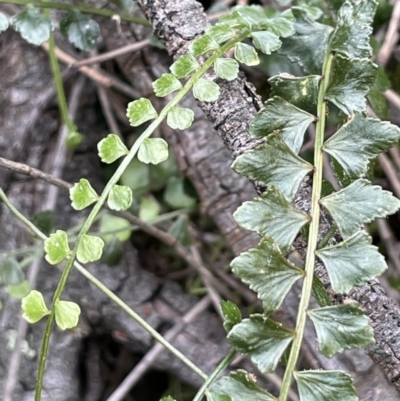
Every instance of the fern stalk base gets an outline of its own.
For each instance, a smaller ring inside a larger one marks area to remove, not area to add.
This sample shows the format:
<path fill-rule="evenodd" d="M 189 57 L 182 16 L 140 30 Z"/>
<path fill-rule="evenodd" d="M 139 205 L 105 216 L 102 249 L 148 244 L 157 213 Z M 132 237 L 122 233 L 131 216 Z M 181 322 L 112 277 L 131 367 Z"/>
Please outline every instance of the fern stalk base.
<path fill-rule="evenodd" d="M 323 76 L 318 95 L 318 120 L 316 126 L 316 130 L 314 154 L 313 189 L 312 191 L 311 212 L 312 220 L 310 226 L 305 268 L 305 274 L 295 331 L 295 335 L 292 346 L 287 365 L 283 379 L 279 400 L 286 401 L 288 396 L 292 380 L 292 375 L 297 363 L 304 334 L 304 331 L 307 318 L 307 311 L 311 296 L 315 264 L 315 253 L 317 249 L 320 215 L 320 206 L 319 202 L 321 197 L 323 170 L 323 153 L 322 149 L 324 138 L 326 115 L 326 110 L 325 93 L 328 85 L 333 56 L 328 49 L 323 66 Z"/>

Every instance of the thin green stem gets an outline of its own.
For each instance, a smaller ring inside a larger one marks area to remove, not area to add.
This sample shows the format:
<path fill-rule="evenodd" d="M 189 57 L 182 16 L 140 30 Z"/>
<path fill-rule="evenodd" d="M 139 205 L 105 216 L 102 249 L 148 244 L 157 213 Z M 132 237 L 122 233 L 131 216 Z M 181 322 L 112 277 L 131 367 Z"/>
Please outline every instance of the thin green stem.
<path fill-rule="evenodd" d="M 86 270 L 83 266 L 74 261 L 74 265 L 77 270 L 116 304 L 123 310 L 155 338 L 159 342 L 174 355 L 178 358 L 197 374 L 205 380 L 209 378 L 207 375 L 178 350 L 174 347 L 166 340 L 142 318 L 116 295 L 94 276 Z M 9 200 L 4 192 L 0 187 L 0 198 L 15 216 L 41 239 L 45 241 L 48 237 L 43 233 L 21 213 L 15 207 Z"/>
<path fill-rule="evenodd" d="M 250 32 L 245 32 L 225 44 L 206 60 L 180 90 L 176 96 L 166 105 L 159 115 L 140 136 L 133 145 L 126 157 L 123 160 L 114 174 L 106 185 L 99 199 L 93 208 L 85 222 L 80 232 L 76 243 L 61 277 L 53 297 L 53 306 L 60 300 L 62 294 L 76 257 L 78 248 L 84 236 L 86 235 L 106 200 L 111 189 L 119 180 L 123 173 L 137 153 L 142 142 L 151 135 L 166 117 L 170 110 L 178 104 L 191 89 L 193 86 L 215 62 L 220 57 L 224 54 L 237 43 L 242 41 L 248 36 Z M 53 307 L 48 318 L 40 353 L 38 375 L 35 396 L 35 401 L 41 401 L 41 396 L 42 384 L 44 375 L 45 363 L 47 356 L 51 332 L 55 319 L 55 308 Z"/>
<path fill-rule="evenodd" d="M 12 204 L 5 193 L 0 186 L 0 199 L 15 216 L 17 219 L 21 221 L 24 225 L 41 239 L 43 240 L 47 239 L 47 236 L 43 233 L 27 218 Z"/>
<path fill-rule="evenodd" d="M 116 11 L 93 8 L 88 7 L 55 2 L 30 1 L 28 0 L 0 0 L 0 3 L 7 3 L 25 6 L 29 4 L 39 8 L 48 9 L 57 9 L 69 11 L 76 10 L 76 9 L 82 12 L 82 13 L 96 15 L 106 17 L 112 17 L 118 15 L 121 19 L 125 21 L 134 23 L 145 26 L 150 26 L 150 23 L 145 19 L 138 17 L 131 16 L 125 13 L 120 13 Z"/>
<path fill-rule="evenodd" d="M 193 399 L 193 401 L 201 401 L 203 397 L 207 390 L 215 380 L 225 368 L 227 368 L 235 356 L 236 354 L 236 350 L 232 349 L 225 357 L 215 369 L 205 382 L 203 384 Z"/>
<path fill-rule="evenodd" d="M 320 214 L 320 205 L 319 203 L 321 196 L 323 173 L 323 155 L 322 148 L 324 139 L 326 116 L 326 108 L 325 95 L 329 80 L 333 55 L 328 50 L 325 56 L 323 67 L 323 78 L 319 88 L 318 99 L 318 120 L 316 126 L 316 131 L 314 155 L 314 169 L 313 186 L 311 204 L 311 215 L 312 219 L 309 233 L 305 269 L 305 275 L 297 319 L 294 339 L 282 383 L 279 399 L 281 401 L 286 401 L 288 396 L 291 384 L 293 372 L 296 366 L 303 338 L 307 315 L 307 311 L 312 291 L 313 280 L 315 264 L 315 253 L 317 246 L 319 230 Z"/>
<path fill-rule="evenodd" d="M 60 112 L 63 122 L 66 126 L 69 132 L 69 133 L 73 132 L 77 129 L 70 119 L 60 71 L 58 61 L 55 52 L 55 46 L 56 48 L 53 31 L 52 33 L 51 31 L 49 41 L 49 56 L 51 68 L 56 89 L 57 98 Z M 44 372 L 45 361 L 47 356 L 47 354 L 40 353 L 38 373 L 37 384 L 35 396 L 35 401 L 40 401 L 41 395 Z M 42 349 L 48 349 L 51 333 L 51 329 L 55 319 L 55 308 L 52 307 L 42 341 Z M 50 9 L 45 7 L 44 12 L 45 16 L 50 19 Z M 49 4 L 47 1 L 42 4 Z M 55 301 L 54 297 L 53 301 Z"/>
<path fill-rule="evenodd" d="M 117 305 L 123 310 L 159 342 L 174 355 L 184 363 L 193 371 L 205 380 L 209 380 L 207 374 L 205 373 L 192 362 L 187 357 L 174 347 L 142 318 L 124 302 L 100 281 L 81 265 L 74 261 L 74 266 L 78 271 L 107 296 Z"/>
<path fill-rule="evenodd" d="M 49 56 L 52 73 L 55 86 L 58 104 L 63 123 L 65 124 L 67 128 L 69 133 L 76 131 L 76 127 L 70 118 L 66 99 L 61 75 L 59 67 L 58 61 L 55 50 L 56 46 L 53 32 L 51 32 L 48 42 L 49 46 Z M 44 15 L 48 18 L 50 18 L 50 9 L 44 9 Z"/>

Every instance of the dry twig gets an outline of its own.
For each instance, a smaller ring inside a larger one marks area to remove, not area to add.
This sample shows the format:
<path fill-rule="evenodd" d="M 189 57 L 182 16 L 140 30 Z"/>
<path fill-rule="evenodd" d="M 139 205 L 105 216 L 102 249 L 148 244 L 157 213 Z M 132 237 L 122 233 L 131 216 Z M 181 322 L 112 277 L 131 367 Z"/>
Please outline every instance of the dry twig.
<path fill-rule="evenodd" d="M 164 349 L 163 345 L 156 343 L 127 376 L 118 387 L 107 399 L 107 401 L 121 401 L 128 393 L 146 372 L 154 363 L 159 355 Z M 190 310 L 183 316 L 180 322 L 176 324 L 165 334 L 164 338 L 169 342 L 173 341 L 180 332 L 200 314 L 206 310 L 210 304 L 210 297 L 206 296 L 200 301 Z"/>
<path fill-rule="evenodd" d="M 129 44 L 118 49 L 114 50 L 91 57 L 90 58 L 78 61 L 71 65 L 72 68 L 81 68 L 79 67 L 100 63 L 109 60 L 113 59 L 122 55 L 143 49 L 150 44 L 150 39 L 146 39 L 139 42 Z"/>
<path fill-rule="evenodd" d="M 137 91 L 130 86 L 124 83 L 120 80 L 102 70 L 98 71 L 93 68 L 84 66 L 78 68 L 78 70 L 92 80 L 106 88 L 112 88 L 116 89 L 120 91 L 130 98 L 139 98 L 140 96 Z M 58 59 L 62 62 L 72 67 L 78 60 L 73 57 L 62 50 L 56 46 L 55 52 Z M 48 53 L 48 44 L 45 43 L 40 46 Z"/>
<path fill-rule="evenodd" d="M 398 29 L 400 21 L 400 0 L 396 0 L 394 6 L 393 10 L 387 31 L 385 37 L 384 41 L 377 56 L 377 60 L 380 65 L 385 66 L 389 60 L 393 52 L 393 48 L 398 43 L 399 37 Z"/>

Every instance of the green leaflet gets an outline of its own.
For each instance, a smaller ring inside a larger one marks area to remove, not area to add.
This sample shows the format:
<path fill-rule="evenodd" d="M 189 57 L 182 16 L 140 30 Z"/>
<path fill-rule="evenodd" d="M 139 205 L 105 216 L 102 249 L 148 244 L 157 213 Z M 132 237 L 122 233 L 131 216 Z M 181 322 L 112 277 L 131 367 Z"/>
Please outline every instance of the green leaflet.
<path fill-rule="evenodd" d="M 175 77 L 179 79 L 183 78 L 195 71 L 200 65 L 194 57 L 190 55 L 183 55 L 180 57 L 171 65 L 170 70 Z"/>
<path fill-rule="evenodd" d="M 192 243 L 192 241 L 189 230 L 189 226 L 188 217 L 185 215 L 180 215 L 173 224 L 169 227 L 168 232 L 170 234 L 175 238 L 184 246 L 190 246 Z"/>
<path fill-rule="evenodd" d="M 286 260 L 273 240 L 269 238 L 262 239 L 257 248 L 253 249 L 241 254 L 232 261 L 231 266 L 234 273 L 238 277 L 245 283 L 249 285 L 251 289 L 257 292 L 259 298 L 263 301 L 263 305 L 266 313 L 274 311 L 280 307 L 285 297 L 295 282 L 304 275 L 304 271 L 298 268 Z"/>
<path fill-rule="evenodd" d="M 217 50 L 219 47 L 218 43 L 214 41 L 211 37 L 207 35 L 203 35 L 195 40 L 190 44 L 189 49 L 193 56 L 198 57 L 208 52 L 213 50 Z"/>
<path fill-rule="evenodd" d="M 10 24 L 16 31 L 20 33 L 21 37 L 31 44 L 38 46 L 50 38 L 50 34 L 53 29 L 53 26 L 50 20 L 45 17 L 38 9 L 28 4 L 27 7 L 19 13 L 13 16 L 10 20 Z"/>
<path fill-rule="evenodd" d="M 78 10 L 71 10 L 65 19 L 60 20 L 60 30 L 63 35 L 67 37 L 69 41 L 81 50 L 90 51 L 94 49 L 97 40 L 100 35 L 100 27 L 96 21 L 84 15 Z"/>
<path fill-rule="evenodd" d="M 300 396 L 300 401 L 352 401 L 358 401 L 358 400 L 351 376 L 341 371 L 319 371 L 308 370 L 310 371 L 294 372 L 294 376 L 297 383 Z"/>
<path fill-rule="evenodd" d="M 236 60 L 227 58 L 219 58 L 215 61 L 214 65 L 215 73 L 221 78 L 230 81 L 236 79 L 239 71 L 239 65 Z"/>
<path fill-rule="evenodd" d="M 55 318 L 57 326 L 62 330 L 70 329 L 76 327 L 78 323 L 81 310 L 79 306 L 76 303 L 67 301 L 57 300 L 54 305 L 55 311 Z"/>
<path fill-rule="evenodd" d="M 240 62 L 249 66 L 259 65 L 260 61 L 258 55 L 255 49 L 251 46 L 247 44 L 240 42 L 235 45 L 234 52 L 234 57 Z"/>
<path fill-rule="evenodd" d="M 167 116 L 167 123 L 171 128 L 176 129 L 184 130 L 188 128 L 192 125 L 194 118 L 194 112 L 190 109 L 187 108 L 173 107 L 169 112 Z"/>
<path fill-rule="evenodd" d="M 180 177 L 173 176 L 168 179 L 166 190 L 165 190 L 163 198 L 166 203 L 173 208 L 188 208 L 193 207 L 196 203 L 196 199 L 187 194 L 185 190 L 184 180 Z"/>
<path fill-rule="evenodd" d="M 247 28 L 247 27 L 244 21 L 243 21 L 238 13 L 232 13 L 230 14 L 224 15 L 219 18 L 219 23 L 222 24 L 229 26 L 236 29 L 241 28 Z"/>
<path fill-rule="evenodd" d="M 373 87 L 372 87 L 367 97 L 368 101 L 371 106 L 373 110 L 379 118 L 385 120 L 389 119 L 389 111 L 387 101 L 385 97 L 380 91 Z"/>
<path fill-rule="evenodd" d="M 29 281 L 25 280 L 19 284 L 13 285 L 8 285 L 6 288 L 7 293 L 12 297 L 17 299 L 21 299 L 28 295 L 31 290 L 31 287 Z"/>
<path fill-rule="evenodd" d="M 263 21 L 263 16 L 265 19 L 265 12 L 264 8 L 258 5 L 257 6 L 253 5 L 254 6 L 237 6 L 232 8 L 232 17 L 236 17 L 242 24 L 246 26 L 252 30 L 257 30 L 255 29 L 260 28 L 265 21 Z"/>
<path fill-rule="evenodd" d="M 99 198 L 96 192 L 92 187 L 88 180 L 82 178 L 79 182 L 74 184 L 69 190 L 70 196 L 72 203 L 72 207 L 76 210 L 81 210 L 87 207 L 98 200 Z"/>
<path fill-rule="evenodd" d="M 281 137 L 292 151 L 297 154 L 300 150 L 304 139 L 304 134 L 311 122 L 315 121 L 316 117 L 300 109 L 289 103 L 280 97 L 276 96 L 266 101 L 264 106 L 250 123 L 250 132 L 253 138 L 260 138 L 268 135 L 275 131 L 280 133 Z"/>
<path fill-rule="evenodd" d="M 276 35 L 285 38 L 295 33 L 292 21 L 284 15 L 280 13 L 272 7 L 266 8 L 255 5 L 250 6 L 237 6 L 233 8 L 239 13 L 241 18 L 248 24 L 252 31 L 261 30 L 266 30 L 270 31 Z"/>
<path fill-rule="evenodd" d="M 382 92 L 386 90 L 391 88 L 391 83 L 384 70 L 382 67 L 378 67 L 377 74 L 374 84 L 368 94 L 368 101 L 375 112 L 381 119 L 385 120 L 389 120 L 389 113 L 387 101 Z"/>
<path fill-rule="evenodd" d="M 44 249 L 46 254 L 45 258 L 48 263 L 52 265 L 59 263 L 67 257 L 71 251 L 68 244 L 68 237 L 66 232 L 61 230 L 57 230 L 57 231 L 49 236 L 44 242 Z"/>
<path fill-rule="evenodd" d="M 43 295 L 39 292 L 35 290 L 31 290 L 29 294 L 22 299 L 21 305 L 23 312 L 24 312 L 22 316 L 27 322 L 32 324 L 37 322 L 50 313 L 50 311 L 47 307 L 44 300 Z"/>
<path fill-rule="evenodd" d="M 141 144 L 139 148 L 138 155 L 138 159 L 142 162 L 148 164 L 150 163 L 155 165 L 167 160 L 169 154 L 168 149 L 168 144 L 164 139 L 160 138 L 145 138 Z"/>
<path fill-rule="evenodd" d="M 232 302 L 228 300 L 229 301 L 222 301 L 221 304 L 221 309 L 223 316 L 225 320 L 223 324 L 226 331 L 229 332 L 234 326 L 242 321 L 242 317 L 240 309 Z"/>
<path fill-rule="evenodd" d="M 245 355 L 250 357 L 253 362 L 259 369 L 263 373 L 274 371 L 282 355 L 294 337 L 294 333 L 288 329 L 284 328 L 281 323 L 277 323 L 271 319 L 259 314 L 255 314 L 235 325 L 229 333 L 227 338 L 230 343 L 240 352 Z"/>
<path fill-rule="evenodd" d="M 84 234 L 79 243 L 77 253 L 77 258 L 80 263 L 84 264 L 96 261 L 100 259 L 102 254 L 102 250 L 104 246 L 104 242 L 100 237 Z"/>
<path fill-rule="evenodd" d="M 156 118 L 158 115 L 152 104 L 149 99 L 145 98 L 140 98 L 140 99 L 133 101 L 128 104 L 127 111 L 127 116 L 131 125 L 135 127 L 140 125 L 148 120 Z"/>
<path fill-rule="evenodd" d="M 369 319 L 364 314 L 358 303 L 354 301 L 345 304 L 325 307 L 309 311 L 309 315 L 314 324 L 317 334 L 318 341 L 320 352 L 328 357 L 332 357 L 336 353 L 341 352 L 347 349 L 366 346 L 374 342 L 373 330 L 369 323 Z"/>
<path fill-rule="evenodd" d="M 237 20 L 241 26 L 242 25 L 247 26 L 251 31 L 264 30 L 270 31 L 278 36 L 285 37 L 292 35 L 294 32 L 292 21 L 288 18 L 271 7 L 272 8 L 265 8 L 258 5 L 252 5 L 250 6 L 237 6 L 232 8 L 233 11 L 232 18 Z M 223 18 L 219 19 L 223 21 Z"/>
<path fill-rule="evenodd" d="M 157 80 L 152 83 L 152 86 L 156 96 L 160 97 L 164 97 L 173 92 L 180 89 L 182 86 L 181 82 L 172 74 L 166 73 L 164 73 Z"/>
<path fill-rule="evenodd" d="M 192 89 L 194 97 L 200 101 L 211 102 L 218 100 L 220 94 L 220 90 L 219 85 L 212 81 L 205 79 L 200 79 L 193 85 L 193 89 Z"/>
<path fill-rule="evenodd" d="M 374 82 L 376 76 L 377 66 L 368 59 L 350 59 L 339 54 L 333 58 L 332 65 L 332 75 L 325 97 L 333 103 L 346 114 L 350 115 L 357 111 L 365 111 L 366 107 L 366 96 Z"/>
<path fill-rule="evenodd" d="M 301 182 L 308 172 L 313 171 L 313 166 L 296 155 L 290 149 L 280 137 L 280 135 L 275 133 L 269 135 L 264 143 L 252 150 L 246 152 L 238 157 L 234 162 L 232 167 L 236 172 L 260 183 L 266 186 L 275 185 L 287 200 L 292 201 L 296 193 Z"/>
<path fill-rule="evenodd" d="M 148 196 L 143 196 L 140 201 L 138 217 L 142 220 L 146 222 L 151 220 L 155 218 L 159 215 L 160 211 L 160 206 L 157 200 L 152 197 Z"/>
<path fill-rule="evenodd" d="M 131 188 L 133 192 L 136 206 L 138 200 L 138 196 L 146 192 L 152 187 L 151 185 L 150 168 L 151 166 L 141 162 L 141 161 L 136 158 L 134 158 L 129 164 L 127 168 L 124 172 L 122 176 L 120 181 L 123 185 L 127 185 Z"/>
<path fill-rule="evenodd" d="M 294 208 L 289 203 L 275 186 L 270 186 L 263 194 L 261 198 L 256 198 L 252 201 L 245 202 L 238 208 L 234 214 L 234 218 L 239 225 L 244 228 L 250 230 L 255 231 L 261 236 L 271 237 L 279 247 L 283 253 L 286 253 L 289 249 L 299 231 L 309 220 L 309 216 Z"/>
<path fill-rule="evenodd" d="M 0 282 L 1 282 L 7 285 L 17 285 L 21 283 L 25 280 L 25 276 L 20 265 L 16 259 L 12 258 L 7 258 L 7 259 L 0 261 Z"/>
<path fill-rule="evenodd" d="M 119 158 L 129 153 L 129 151 L 118 136 L 115 134 L 109 134 L 106 138 L 102 139 L 97 145 L 99 157 L 100 157 L 102 162 L 109 164 L 112 163 Z"/>
<path fill-rule="evenodd" d="M 114 238 L 121 242 L 127 241 L 131 237 L 130 223 L 126 219 L 109 214 L 103 214 L 100 218 L 99 231 L 104 233 L 116 230 L 119 231 L 113 234 L 103 234 L 102 237 L 106 243 L 110 242 Z"/>
<path fill-rule="evenodd" d="M 270 78 L 268 81 L 271 86 L 271 97 L 275 96 L 279 96 L 300 109 L 314 115 L 317 115 L 317 103 L 320 78 L 322 77 L 318 75 L 311 75 L 303 77 L 294 77 L 287 74 L 280 74 Z"/>
<path fill-rule="evenodd" d="M 378 67 L 377 72 L 376 78 L 373 87 L 380 91 L 386 91 L 386 90 L 391 88 L 391 82 L 387 75 L 386 75 L 385 71 L 382 67 Z"/>
<path fill-rule="evenodd" d="M 251 32 L 251 36 L 253 40 L 253 43 L 259 50 L 268 55 L 275 51 L 281 47 L 282 42 L 280 41 L 278 36 L 271 32 L 265 31 L 261 31 L 257 32 Z"/>
<path fill-rule="evenodd" d="M 385 151 L 396 143 L 400 137 L 400 128 L 389 123 L 367 117 L 361 113 L 356 113 L 352 119 L 341 127 L 334 135 L 325 142 L 323 149 L 337 160 L 348 175 L 359 177 L 365 175 L 367 171 L 369 161 L 374 158 L 380 153 Z"/>
<path fill-rule="evenodd" d="M 267 23 L 266 29 L 270 31 L 276 35 L 282 38 L 286 38 L 292 36 L 296 32 L 295 28 L 293 24 L 293 20 L 291 15 L 287 13 L 283 13 L 279 14 L 274 8 L 271 7 L 264 10 L 267 17 L 266 25 Z"/>
<path fill-rule="evenodd" d="M 359 286 L 381 274 L 388 268 L 384 258 L 377 250 L 376 246 L 371 245 L 371 237 L 364 231 L 359 231 L 336 246 L 328 247 L 316 251 L 316 255 L 322 260 L 328 272 L 334 292 L 341 294 L 345 293 L 349 293 L 354 286 Z"/>
<path fill-rule="evenodd" d="M 320 24 L 312 20 L 302 8 L 292 7 L 292 13 L 296 19 L 294 26 L 296 32 L 294 35 L 282 40 L 283 43 L 279 53 L 286 55 L 290 61 L 295 62 L 302 66 L 307 73 L 312 74 L 320 74 L 322 70 L 322 66 L 326 48 L 328 44 L 329 36 L 333 29 L 326 25 Z"/>
<path fill-rule="evenodd" d="M 132 190 L 128 186 L 114 185 L 111 189 L 108 198 L 107 203 L 110 209 L 119 211 L 122 210 L 127 210 L 131 206 L 132 202 Z"/>
<path fill-rule="evenodd" d="M 317 20 L 321 18 L 324 13 L 320 8 L 309 5 L 307 5 L 307 1 L 308 1 L 311 5 L 312 3 L 317 4 L 317 2 L 313 2 L 313 1 L 306 0 L 306 1 L 305 1 L 298 2 L 301 4 L 301 8 L 305 10 L 310 18 L 313 20 Z M 281 0 L 280 0 L 281 3 L 283 1 Z"/>
<path fill-rule="evenodd" d="M 217 23 L 216 25 L 210 27 L 206 30 L 206 34 L 211 37 L 214 41 L 220 44 L 233 38 L 236 34 L 235 32 L 229 25 L 221 23 Z"/>
<path fill-rule="evenodd" d="M 329 212 L 338 226 L 343 238 L 347 238 L 362 228 L 363 224 L 370 222 L 378 218 L 383 218 L 390 214 L 394 213 L 400 209 L 400 201 L 389 192 L 384 190 L 379 186 L 372 186 L 370 182 L 364 179 L 359 179 L 340 191 L 321 199 L 321 203 Z"/>
<path fill-rule="evenodd" d="M 244 401 L 242 400 L 251 401 L 276 401 L 276 398 L 257 385 L 251 374 L 243 370 L 237 370 L 239 371 L 231 372 L 229 377 L 223 377 L 212 385 L 207 393 L 207 400 L 210 401 Z"/>
<path fill-rule="evenodd" d="M 330 42 L 330 46 L 332 50 L 346 55 L 351 58 L 367 58 L 371 56 L 371 48 L 369 42 L 369 37 L 372 32 L 372 26 L 373 19 L 378 3 L 374 0 L 364 0 L 357 2 L 346 0 L 338 11 L 337 26 L 333 34 Z"/>

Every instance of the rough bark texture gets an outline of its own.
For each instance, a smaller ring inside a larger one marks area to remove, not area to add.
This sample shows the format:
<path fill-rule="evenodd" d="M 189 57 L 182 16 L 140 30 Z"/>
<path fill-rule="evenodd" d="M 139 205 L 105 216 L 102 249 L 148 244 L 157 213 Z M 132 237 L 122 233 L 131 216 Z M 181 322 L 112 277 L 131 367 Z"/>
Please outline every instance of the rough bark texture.
<path fill-rule="evenodd" d="M 396 389 L 400 391 L 400 357 L 399 352 L 400 316 L 397 308 L 387 297 L 384 290 L 377 280 L 353 290 L 349 297 L 359 302 L 371 320 L 376 340 L 375 344 L 367 348 L 368 355 L 380 366 Z M 221 88 L 221 96 L 215 103 L 198 103 L 234 157 L 255 146 L 248 134 L 248 124 L 259 108 L 259 98 L 243 77 L 232 82 L 217 81 Z M 165 44 L 170 54 L 175 57 L 185 52 L 191 40 L 204 32 L 207 25 L 200 25 L 199 21 L 205 22 L 205 17 L 200 5 L 193 0 L 173 1 L 164 2 L 157 0 L 139 0 L 139 4 L 152 24 L 156 34 Z M 309 203 L 310 187 L 306 180 L 300 189 L 296 203 L 299 208 L 306 210 Z M 316 274 L 322 278 L 326 278 L 326 272 L 322 264 L 318 264 Z M 327 216 L 322 216 L 322 230 L 329 228 L 330 222 Z M 301 247 L 301 243 L 296 242 L 295 246 Z"/>

